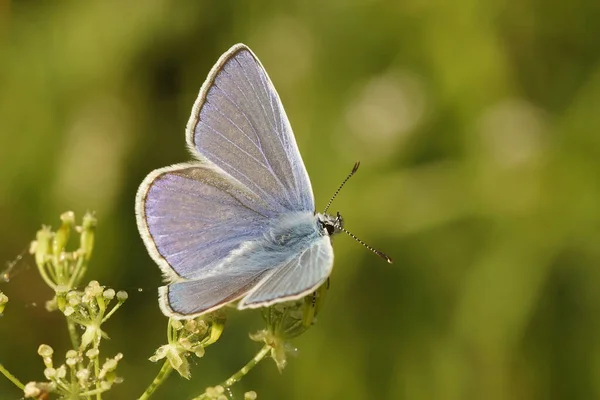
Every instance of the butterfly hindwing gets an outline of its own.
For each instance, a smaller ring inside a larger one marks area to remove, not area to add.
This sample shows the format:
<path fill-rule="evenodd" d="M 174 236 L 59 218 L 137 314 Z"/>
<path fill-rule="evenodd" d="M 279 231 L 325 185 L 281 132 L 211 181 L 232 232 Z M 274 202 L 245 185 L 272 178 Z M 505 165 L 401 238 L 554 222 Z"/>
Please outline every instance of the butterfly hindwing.
<path fill-rule="evenodd" d="M 279 302 L 297 299 L 312 292 L 329 277 L 333 261 L 333 253 L 329 237 L 312 238 L 304 235 L 298 237 L 296 245 L 292 247 L 292 252 L 284 251 L 268 251 L 273 244 L 269 241 L 259 241 L 244 247 L 225 262 L 222 267 L 206 273 L 202 278 L 175 282 L 161 289 L 160 303 L 162 311 L 181 318 L 190 318 L 210 311 L 230 302 L 241 298 L 238 308 L 254 308 L 266 306 Z"/>
<path fill-rule="evenodd" d="M 247 295 L 239 303 L 239 308 L 254 308 L 272 305 L 273 303 L 285 300 L 292 300 L 300 298 L 311 293 L 326 280 L 330 273 L 333 265 L 333 251 L 329 237 L 323 236 L 321 238 L 314 240 L 310 246 L 300 252 L 288 261 L 274 269 L 272 273 L 267 276 Z"/>
<path fill-rule="evenodd" d="M 176 282 L 160 288 L 159 304 L 164 314 L 181 318 L 190 318 L 214 310 L 243 296 L 257 284 L 266 272 L 262 272 L 234 275 L 230 275 L 222 274 L 195 280 Z"/>

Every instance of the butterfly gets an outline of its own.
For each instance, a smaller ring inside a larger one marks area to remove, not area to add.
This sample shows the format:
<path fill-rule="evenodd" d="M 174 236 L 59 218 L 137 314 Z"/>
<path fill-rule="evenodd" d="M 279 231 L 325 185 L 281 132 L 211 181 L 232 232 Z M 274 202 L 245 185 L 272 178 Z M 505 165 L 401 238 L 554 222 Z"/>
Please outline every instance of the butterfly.
<path fill-rule="evenodd" d="M 267 73 L 254 53 L 244 44 L 236 44 L 221 56 L 201 88 L 186 129 L 186 139 L 189 150 L 196 160 L 153 170 L 142 182 L 136 195 L 136 215 L 138 228 L 149 254 L 161 269 L 168 285 L 159 288 L 159 305 L 166 316 L 177 318 L 193 318 L 238 300 L 238 309 L 263 307 L 303 297 L 315 291 L 331 274 L 334 258 L 331 237 L 345 230 L 341 214 L 331 215 L 316 212 L 311 183 L 281 101 Z M 358 167 L 357 163 L 336 194 Z M 388 257 L 371 249 L 390 262 Z"/>

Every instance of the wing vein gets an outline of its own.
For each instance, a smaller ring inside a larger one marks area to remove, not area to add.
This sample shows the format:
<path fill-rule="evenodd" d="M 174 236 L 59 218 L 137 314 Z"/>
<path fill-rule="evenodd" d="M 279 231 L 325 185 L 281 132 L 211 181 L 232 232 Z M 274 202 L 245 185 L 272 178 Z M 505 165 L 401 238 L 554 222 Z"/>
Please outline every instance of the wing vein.
<path fill-rule="evenodd" d="M 206 123 L 206 122 L 201 121 L 199 122 L 203 122 L 206 127 L 207 127 L 215 133 L 230 143 L 235 147 L 252 159 L 258 163 L 261 166 L 270 171 L 270 168 L 266 165 L 257 159 L 252 155 L 224 135 L 220 132 L 211 126 Z M 285 188 L 281 182 L 279 182 L 283 188 Z M 277 178 L 276 175 L 275 178 Z"/>
<path fill-rule="evenodd" d="M 213 86 L 220 91 L 223 95 L 240 113 L 246 120 L 254 132 L 256 139 L 260 142 L 256 128 L 252 123 L 249 118 L 245 111 L 241 109 L 237 103 L 233 100 L 230 97 L 226 91 L 222 89 L 217 85 Z M 262 149 L 259 144 L 258 144 L 251 139 L 249 135 L 240 128 L 228 118 L 232 124 L 238 128 L 242 133 L 261 153 L 265 157 Z M 236 85 L 236 88 L 243 94 L 240 87 Z M 227 71 L 223 71 L 224 74 L 227 74 Z"/>
<path fill-rule="evenodd" d="M 273 118 L 269 118 L 267 111 L 265 108 L 264 104 L 260 103 L 260 107 L 262 111 L 266 121 L 268 121 L 271 128 L 278 140 L 285 155 L 287 155 L 287 152 L 282 140 L 280 133 L 275 125 L 273 125 L 275 122 L 274 113 Z M 243 74 L 251 88 L 257 98 L 261 98 L 256 88 L 248 76 L 248 72 L 244 69 L 240 63 L 238 59 L 235 60 L 242 69 Z M 271 164 L 264 153 L 265 160 L 269 166 L 273 170 Z M 269 102 L 271 102 L 271 98 L 270 91 L 266 89 L 266 92 L 269 96 Z M 290 200 L 288 191 L 284 191 L 289 201 Z M 264 87 L 264 83 L 261 77 L 261 82 Z M 273 107 L 271 104 L 271 110 Z M 264 74 L 260 74 L 261 76 Z"/>
<path fill-rule="evenodd" d="M 244 174 L 233 166 L 217 156 L 209 153 L 211 157 L 216 159 L 220 163 L 227 166 L 237 173 L 241 176 L 242 176 L 248 180 L 248 182 L 252 182 L 254 187 L 258 189 L 264 194 L 271 199 L 272 203 L 276 204 L 281 205 L 272 195 L 267 192 L 262 188 L 251 180 L 248 176 Z M 256 193 L 246 186 L 255 196 L 259 197 Z"/>
<path fill-rule="evenodd" d="M 279 184 L 285 193 L 287 193 L 287 188 L 275 173 L 268 161 L 264 153 L 262 148 L 258 146 L 255 142 L 251 140 L 249 136 L 233 121 L 228 117 L 221 112 L 217 107 L 214 107 L 217 112 L 227 120 L 249 140 L 259 151 L 262 155 L 267 164 L 267 166 L 234 142 L 228 138 L 219 131 L 214 128 L 206 122 L 201 120 L 199 122 L 210 129 L 217 134 L 230 143 L 235 147 L 247 155 L 255 161 L 260 165 L 269 171 L 273 177 Z M 244 112 L 240 110 L 243 115 L 248 119 Z M 254 127 L 252 129 L 256 131 Z M 239 107 L 237 107 L 239 111 Z"/>
<path fill-rule="evenodd" d="M 290 204 L 293 203 L 289 193 L 289 187 L 286 187 L 276 174 L 268 158 L 265 153 L 256 127 L 247 114 L 245 110 L 241 109 L 238 104 L 229 97 L 224 90 L 219 87 L 219 89 L 225 96 L 239 111 L 250 125 L 256 137 L 257 143 L 251 140 L 249 136 L 244 132 L 242 131 L 247 138 L 258 148 L 266 163 L 271 174 L 283 188 L 283 193 Z M 233 82 L 235 87 L 248 103 L 253 103 L 247 96 L 245 92 L 235 81 L 226 69 L 222 69 L 221 73 L 228 76 L 231 82 Z M 251 82 L 246 72 L 236 58 L 235 60 L 242 69 L 243 74 L 253 91 L 256 97 L 260 98 L 254 86 Z M 268 122 L 269 118 L 263 105 L 261 103 L 261 107 L 263 111 L 263 115 Z M 274 131 L 281 144 L 281 140 L 275 129 Z M 298 193 L 296 188 L 295 192 Z M 272 120 L 270 124 L 272 126 Z M 284 148 L 284 153 L 286 153 Z"/>
<path fill-rule="evenodd" d="M 246 119 L 252 128 L 256 137 L 258 143 L 256 144 L 264 158 L 268 162 L 266 155 L 262 147 L 261 141 L 259 136 L 258 131 L 251 120 L 246 113 L 246 111 L 241 109 L 237 104 L 238 103 L 233 102 L 236 106 L 236 107 Z M 230 77 L 230 81 L 235 83 L 233 84 L 244 98 L 245 98 L 246 102 L 251 103 L 243 89 L 239 86 L 227 71 L 224 68 L 221 73 Z M 239 60 L 238 63 L 239 65 Z"/>
<path fill-rule="evenodd" d="M 287 131 L 283 125 L 282 115 L 284 112 L 281 105 L 275 90 L 269 90 L 269 82 L 266 73 L 264 74 L 260 74 L 260 78 L 263 89 L 268 95 L 273 117 L 274 129 L 276 135 L 283 150 L 284 154 L 288 155 L 288 150 L 289 143 L 286 142 L 287 135 L 285 133 Z M 299 191 L 299 186 L 297 181 L 295 172 L 293 172 L 294 185 L 285 177 L 289 187 L 294 188 L 297 196 L 301 198 Z M 289 157 L 286 157 L 287 164 L 292 172 L 294 170 L 292 163 Z M 255 94 L 257 90 L 253 87 Z M 246 73 L 246 79 L 249 80 L 249 79 Z M 277 111 L 276 113 L 275 107 Z M 266 116 L 266 109 L 265 114 Z"/>

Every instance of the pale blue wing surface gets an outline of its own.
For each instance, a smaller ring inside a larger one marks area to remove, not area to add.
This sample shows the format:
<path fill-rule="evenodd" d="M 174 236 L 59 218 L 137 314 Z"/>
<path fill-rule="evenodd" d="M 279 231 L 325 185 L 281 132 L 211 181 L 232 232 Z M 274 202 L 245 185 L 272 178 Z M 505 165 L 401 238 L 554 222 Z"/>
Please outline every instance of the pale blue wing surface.
<path fill-rule="evenodd" d="M 178 282 L 173 283 L 160 289 L 160 307 L 166 315 L 175 315 L 179 317 L 192 317 L 218 308 L 243 296 L 258 283 L 266 271 L 235 275 L 218 275 L 207 277 L 202 279 Z"/>
<path fill-rule="evenodd" d="M 321 235 L 316 226 L 314 214 L 307 212 L 302 212 L 271 219 L 261 238 L 244 244 L 229 255 L 223 263 L 210 269 L 204 269 L 192 280 L 181 280 L 161 289 L 161 308 L 169 315 L 191 318 L 217 308 L 222 305 L 251 293 L 244 300 L 250 298 L 252 302 L 240 307 L 256 307 L 300 297 L 305 293 L 309 293 L 317 286 L 324 281 L 331 271 L 333 255 L 329 237 Z M 258 286 L 258 291 L 253 290 Z"/>
<path fill-rule="evenodd" d="M 181 164 L 154 171 L 148 176 L 140 187 L 136 204 L 138 226 L 150 254 L 159 265 L 168 280 L 193 279 L 203 276 L 222 264 L 227 256 L 246 242 L 258 239 L 262 236 L 269 219 L 275 215 L 275 211 L 266 203 L 212 165 L 190 164 Z"/>
<path fill-rule="evenodd" d="M 238 307 L 241 309 L 268 306 L 281 301 L 300 298 L 312 292 L 325 281 L 331 272 L 333 264 L 333 251 L 329 236 L 323 236 L 314 239 L 313 243 L 290 260 L 279 266 L 241 300 Z"/>
<path fill-rule="evenodd" d="M 190 149 L 201 159 L 208 159 L 246 186 L 251 191 L 281 212 L 290 211 L 314 211 L 314 199 L 309 178 L 300 155 L 292 130 L 278 95 L 266 72 L 254 54 L 245 46 L 240 44 L 233 47 L 220 58 L 202 87 L 187 128 L 187 138 Z"/>

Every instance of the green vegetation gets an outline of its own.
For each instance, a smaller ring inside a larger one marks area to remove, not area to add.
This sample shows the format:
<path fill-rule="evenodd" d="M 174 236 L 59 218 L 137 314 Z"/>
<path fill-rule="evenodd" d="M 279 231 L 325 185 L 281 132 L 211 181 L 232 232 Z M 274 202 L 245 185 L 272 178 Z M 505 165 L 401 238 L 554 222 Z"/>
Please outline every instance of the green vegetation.
<path fill-rule="evenodd" d="M 0 318 L 0 372 L 11 371 L 13 382 L 0 376 L 0 398 L 20 398 L 24 393 L 16 386 L 58 378 L 71 350 L 80 348 L 87 332 L 89 345 L 77 361 L 101 370 L 107 357 L 119 362 L 114 376 L 125 379 L 102 398 L 129 399 L 140 397 L 162 368 L 171 348 L 160 350 L 168 323 L 157 307 L 156 288 L 162 284 L 159 270 L 148 256 L 137 231 L 133 209 L 136 189 L 148 171 L 187 159 L 183 129 L 200 86 L 219 55 L 236 42 L 246 42 L 260 58 L 280 93 L 313 184 L 319 210 L 355 162 L 361 160 L 361 169 L 337 197 L 330 211 L 341 211 L 349 230 L 395 260 L 390 266 L 346 236 L 335 238 L 336 261 L 326 302 L 314 327 L 291 341 L 300 351 L 280 374 L 273 362 L 260 363 L 232 388 L 238 398 L 253 389 L 261 400 L 332 399 L 600 399 L 600 111 L 600 1 L 577 0 L 569 2 L 530 0 L 507 2 L 390 1 L 168 1 L 0 2 L 0 160 L 0 261 L 0 290 L 9 299 Z M 270 332 L 247 337 L 265 324 L 260 312 L 228 310 L 223 334 L 201 357 L 187 357 L 190 382 L 173 373 L 156 392 L 156 398 L 190 399 L 231 376 L 256 355 L 270 356 L 274 347 L 260 351 Z M 79 274 L 40 277 L 35 257 L 28 254 L 28 245 L 41 223 L 50 223 L 67 208 L 80 216 L 93 209 L 98 217 L 94 252 L 82 281 Z M 83 297 L 87 289 L 95 293 L 91 302 L 110 301 L 105 310 L 70 331 L 63 312 L 46 312 L 44 302 L 76 291 Z M 42 344 L 52 345 L 54 375 L 46 376 L 37 349 Z M 119 303 L 119 289 L 127 291 L 129 299 L 97 330 L 97 326 Z M 215 385 L 207 394 L 217 398 L 228 391 Z M 100 340 L 102 359 L 90 352 Z M 183 334 L 170 324 L 173 336 Z"/>

